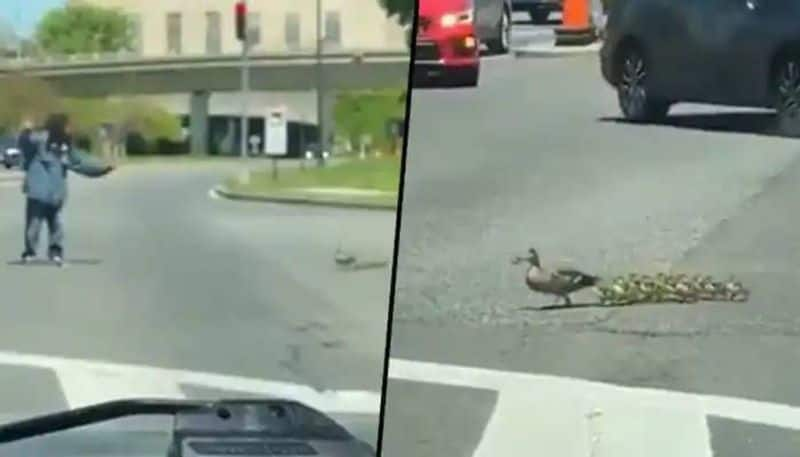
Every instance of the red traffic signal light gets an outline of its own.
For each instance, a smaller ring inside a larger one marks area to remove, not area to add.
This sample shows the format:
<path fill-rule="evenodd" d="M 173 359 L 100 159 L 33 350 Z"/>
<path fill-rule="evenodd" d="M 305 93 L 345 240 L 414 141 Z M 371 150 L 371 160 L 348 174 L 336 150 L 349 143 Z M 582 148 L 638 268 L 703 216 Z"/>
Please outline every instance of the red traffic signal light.
<path fill-rule="evenodd" d="M 246 25 L 247 10 L 245 2 L 241 1 L 236 3 L 235 12 L 236 38 L 243 42 L 246 38 Z"/>

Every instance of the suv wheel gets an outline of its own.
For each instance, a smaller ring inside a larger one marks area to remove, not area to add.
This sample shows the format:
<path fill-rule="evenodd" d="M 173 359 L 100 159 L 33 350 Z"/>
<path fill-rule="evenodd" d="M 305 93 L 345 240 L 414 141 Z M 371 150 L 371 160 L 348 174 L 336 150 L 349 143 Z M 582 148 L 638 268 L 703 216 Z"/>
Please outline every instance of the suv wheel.
<path fill-rule="evenodd" d="M 773 81 L 778 124 L 778 128 L 781 134 L 793 137 L 800 137 L 800 59 L 796 57 L 786 59 L 777 67 Z"/>
<path fill-rule="evenodd" d="M 621 57 L 618 72 L 618 82 L 617 87 L 619 104 L 625 119 L 635 122 L 646 122 L 662 120 L 666 117 L 671 104 L 667 101 L 656 99 L 650 95 L 647 85 L 648 74 L 649 68 L 642 52 L 634 47 L 629 47 Z"/>
<path fill-rule="evenodd" d="M 492 54 L 504 54 L 508 52 L 511 44 L 511 17 L 508 9 L 504 7 L 499 23 L 496 37 L 488 41 L 487 42 L 487 47 Z"/>

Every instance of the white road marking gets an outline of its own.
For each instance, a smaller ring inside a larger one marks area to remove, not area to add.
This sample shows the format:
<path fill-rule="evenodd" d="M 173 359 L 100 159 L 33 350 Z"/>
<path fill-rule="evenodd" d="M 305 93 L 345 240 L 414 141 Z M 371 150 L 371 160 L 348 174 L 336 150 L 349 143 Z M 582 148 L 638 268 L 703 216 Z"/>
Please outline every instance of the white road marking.
<path fill-rule="evenodd" d="M 318 391 L 304 385 L 212 373 L 96 361 L 40 355 L 23 354 L 12 352 L 0 352 L 0 364 L 8 364 L 39 367 L 53 370 L 61 382 L 68 404 L 72 407 L 140 395 L 151 397 L 181 397 L 180 386 L 188 384 L 207 388 L 243 392 L 267 396 L 293 399 L 325 412 L 351 414 L 378 414 L 380 407 L 380 393 L 356 390 Z"/>
<path fill-rule="evenodd" d="M 653 389 L 627 387 L 572 378 L 485 369 L 397 359 L 390 359 L 389 378 L 417 382 L 493 390 L 498 392 L 498 403 L 475 453 L 475 457 L 516 454 L 515 449 L 537 450 L 544 455 L 608 456 L 621 457 L 645 455 L 654 456 L 712 456 L 710 436 L 706 419 L 709 415 L 800 431 L 800 407 L 736 398 Z M 583 449 L 586 444 L 592 449 L 589 453 Z M 575 442 L 585 439 L 586 443 Z"/>
<path fill-rule="evenodd" d="M 147 398 L 161 398 L 182 399 L 186 397 L 179 385 L 168 378 L 162 378 L 151 373 L 141 373 L 134 377 L 127 376 L 115 370 L 105 370 L 98 367 L 76 367 L 68 365 L 61 367 L 56 371 L 59 383 L 70 407 L 73 408 L 91 405 L 99 402 L 100 394 L 105 400 L 136 397 Z"/>

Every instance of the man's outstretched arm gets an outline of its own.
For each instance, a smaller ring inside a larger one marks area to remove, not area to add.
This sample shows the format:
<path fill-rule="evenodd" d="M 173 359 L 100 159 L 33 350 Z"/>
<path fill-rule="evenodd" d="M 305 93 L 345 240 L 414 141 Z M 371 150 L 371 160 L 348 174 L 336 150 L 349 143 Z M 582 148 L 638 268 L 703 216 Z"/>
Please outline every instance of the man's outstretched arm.
<path fill-rule="evenodd" d="M 85 152 L 73 147 L 69 149 L 68 156 L 68 163 L 67 165 L 70 170 L 88 177 L 101 177 L 111 172 L 114 168 L 113 166 L 102 163 Z"/>

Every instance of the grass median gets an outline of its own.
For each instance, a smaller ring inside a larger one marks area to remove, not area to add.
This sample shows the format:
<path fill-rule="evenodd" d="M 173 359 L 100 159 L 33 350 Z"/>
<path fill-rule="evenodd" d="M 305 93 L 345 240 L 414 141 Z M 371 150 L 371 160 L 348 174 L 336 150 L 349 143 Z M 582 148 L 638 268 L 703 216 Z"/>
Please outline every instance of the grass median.
<path fill-rule="evenodd" d="M 401 159 L 396 156 L 386 156 L 377 158 L 346 160 L 318 168 L 315 163 L 309 163 L 304 169 L 297 167 L 279 169 L 278 179 L 273 179 L 272 169 L 268 166 L 260 170 L 250 172 L 246 180 L 233 178 L 226 181 L 221 191 L 224 195 L 235 198 L 302 203 L 337 205 L 382 208 L 396 208 L 397 204 Z"/>

